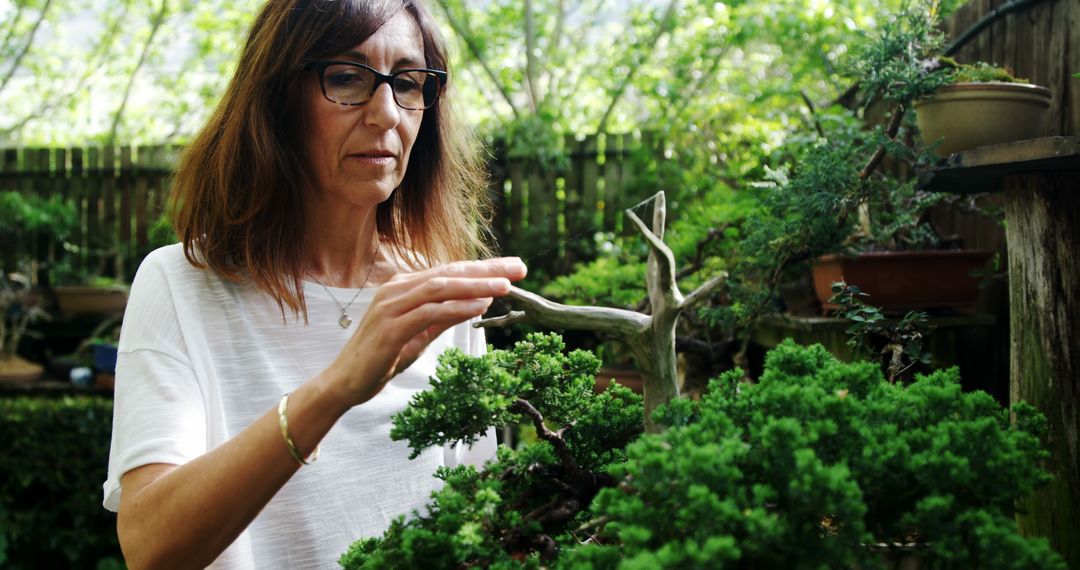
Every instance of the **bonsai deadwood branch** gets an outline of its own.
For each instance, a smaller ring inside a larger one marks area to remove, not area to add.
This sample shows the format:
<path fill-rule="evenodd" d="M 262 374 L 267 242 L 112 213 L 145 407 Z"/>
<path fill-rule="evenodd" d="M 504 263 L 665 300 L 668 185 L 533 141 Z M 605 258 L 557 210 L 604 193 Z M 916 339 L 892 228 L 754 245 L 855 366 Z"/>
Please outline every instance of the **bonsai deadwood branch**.
<path fill-rule="evenodd" d="M 623 337 L 633 334 L 637 334 L 648 327 L 648 316 L 635 312 L 621 309 L 587 306 L 570 306 L 553 302 L 543 297 L 516 287 L 511 287 L 510 293 L 505 297 L 511 304 L 522 309 L 513 311 L 506 315 L 482 320 L 474 324 L 474 327 L 502 327 L 521 322 L 525 322 L 544 327 L 571 330 L 593 330 Z"/>
<path fill-rule="evenodd" d="M 625 210 L 626 214 L 643 235 L 650 246 L 650 253 L 655 256 L 658 264 L 658 276 L 660 281 L 656 284 L 661 291 L 678 293 L 675 283 L 674 256 L 669 247 L 662 241 L 664 220 L 666 207 L 664 203 L 663 192 L 657 194 L 654 217 L 660 216 L 659 224 L 654 220 L 654 229 L 659 225 L 659 231 L 650 230 L 638 216 L 630 209 Z M 650 289 L 650 298 L 653 293 Z"/>
<path fill-rule="evenodd" d="M 682 306 L 684 308 L 694 305 L 703 298 L 707 297 L 726 282 L 728 276 L 728 272 L 721 272 L 704 283 L 684 298 Z"/>
<path fill-rule="evenodd" d="M 689 299 L 684 299 L 676 283 L 674 255 L 663 241 L 666 206 L 664 192 L 658 192 L 654 197 L 653 228 L 649 228 L 630 210 L 626 214 L 642 233 L 650 246 L 647 275 L 647 286 L 652 315 L 620 309 L 586 306 L 576 307 L 558 304 L 520 289 L 512 288 L 507 298 L 514 307 L 526 314 L 482 320 L 473 326 L 502 326 L 514 322 L 528 322 L 545 327 L 578 330 L 591 330 L 612 335 L 623 341 L 631 350 L 643 376 L 645 423 L 646 431 L 656 432 L 660 429 L 651 420 L 653 409 L 679 396 L 675 350 L 676 342 L 675 327 L 685 307 L 706 297 L 725 281 L 727 274 L 717 275 L 693 292 Z"/>

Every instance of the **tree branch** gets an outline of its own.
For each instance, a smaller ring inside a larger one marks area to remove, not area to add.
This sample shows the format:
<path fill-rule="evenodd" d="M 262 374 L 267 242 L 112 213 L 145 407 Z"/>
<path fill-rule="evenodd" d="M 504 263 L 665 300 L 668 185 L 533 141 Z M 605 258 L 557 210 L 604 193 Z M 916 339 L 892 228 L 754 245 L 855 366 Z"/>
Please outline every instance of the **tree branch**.
<path fill-rule="evenodd" d="M 621 309 L 585 306 L 569 306 L 553 302 L 533 293 L 512 286 L 510 292 L 505 298 L 512 305 L 524 310 L 524 318 L 517 315 L 487 319 L 474 323 L 474 327 L 500 327 L 519 322 L 526 322 L 545 327 L 572 330 L 592 330 L 622 336 L 638 334 L 649 326 L 649 317 L 636 312 Z"/>
<path fill-rule="evenodd" d="M 959 50 L 984 29 L 988 27 L 996 21 L 1013 12 L 1027 8 L 1046 0 L 1013 0 L 1008 3 L 998 7 L 992 10 L 981 19 L 966 30 L 958 37 L 954 40 L 944 49 L 943 54 L 947 56 L 955 53 Z"/>
<path fill-rule="evenodd" d="M 3 41 L 0 44 L 0 53 L 4 53 L 8 52 L 21 19 L 25 5 L 20 2 L 16 2 L 16 9 L 14 14 L 7 22 L 6 30 Z"/>
<path fill-rule="evenodd" d="M 72 97 L 85 91 L 88 82 L 104 63 L 105 57 L 115 42 L 120 22 L 125 20 L 130 7 L 130 2 L 124 2 L 122 11 L 115 15 L 108 27 L 108 31 L 101 36 L 101 40 L 95 47 L 88 58 L 83 72 L 74 86 L 62 94 L 42 101 L 38 107 L 13 124 L 0 130 L 0 136 L 5 137 L 21 129 L 27 124 L 36 119 L 41 118 L 54 109 L 64 104 Z"/>
<path fill-rule="evenodd" d="M 543 415 L 527 400 L 518 398 L 510 407 L 511 411 L 515 411 L 527 415 L 532 421 L 539 438 L 552 444 L 563 468 L 573 481 L 577 478 L 581 471 L 563 437 L 564 432 L 571 426 L 564 427 L 557 432 L 552 431 L 545 425 Z"/>
<path fill-rule="evenodd" d="M 643 235 L 657 258 L 660 282 L 658 284 L 662 290 L 671 290 L 674 286 L 674 258 L 673 253 L 670 249 L 654 231 L 648 228 L 644 223 L 630 208 L 624 212 L 636 226 Z M 656 195 L 662 196 L 662 192 Z M 662 205 L 657 207 L 663 209 Z"/>
<path fill-rule="evenodd" d="M 452 29 L 465 43 L 469 51 L 477 62 L 481 65 L 485 73 L 498 90 L 516 118 L 520 118 L 520 114 L 505 86 L 500 82 L 497 76 L 488 64 L 471 34 L 464 27 L 461 22 L 456 19 L 451 12 L 447 4 L 446 0 L 440 0 L 439 4 L 442 8 Z"/>
<path fill-rule="evenodd" d="M 800 90 L 799 93 L 804 103 L 807 107 L 810 113 L 815 129 L 820 137 L 824 139 L 826 135 L 816 113 L 815 107 L 805 90 Z"/>
<path fill-rule="evenodd" d="M 894 110 L 886 131 L 886 135 L 891 139 L 895 139 L 898 133 L 904 115 L 906 111 L 906 105 L 900 102 Z M 865 179 L 869 177 L 881 162 L 885 154 L 885 145 L 879 145 L 864 168 L 860 171 L 859 175 L 860 179 Z"/>
<path fill-rule="evenodd" d="M 13 60 L 9 69 L 0 84 L 0 93 L 4 90 L 14 75 L 31 46 L 35 36 L 41 24 L 44 20 L 48 10 L 53 0 L 46 0 L 40 12 L 38 17 L 28 35 L 25 42 L 19 52 Z"/>
<path fill-rule="evenodd" d="M 678 5 L 678 0 L 671 0 L 668 5 L 662 17 L 661 22 L 652 38 L 647 42 L 647 46 L 644 50 L 644 57 L 629 68 L 627 75 L 613 93 L 612 98 L 596 129 L 597 134 L 605 132 L 608 120 L 628 87 L 632 82 L 638 72 L 656 50 L 656 46 L 661 38 L 671 31 L 670 21 L 673 16 Z"/>
<path fill-rule="evenodd" d="M 726 282 L 728 276 L 728 272 L 721 272 L 707 281 L 685 297 L 682 304 L 682 308 L 690 307 L 698 302 L 702 299 L 707 297 L 714 291 Z"/>
<path fill-rule="evenodd" d="M 114 146 L 120 122 L 125 111 L 136 78 L 138 73 L 145 63 L 149 55 L 154 38 L 164 22 L 168 13 L 168 0 L 161 0 L 160 7 L 151 19 L 151 28 L 147 39 L 142 48 L 139 58 L 128 79 L 121 102 L 114 115 L 112 125 L 106 142 L 107 146 Z"/>
<path fill-rule="evenodd" d="M 536 33 L 531 0 L 524 0 L 524 18 L 526 49 L 526 81 L 530 99 L 531 108 L 534 113 L 539 109 L 539 98 L 537 92 L 538 72 L 537 68 L 536 37 Z"/>
<path fill-rule="evenodd" d="M 694 257 L 687 266 L 681 269 L 676 273 L 675 277 L 676 281 L 696 272 L 702 268 L 704 261 L 704 254 L 705 250 L 710 243 L 722 237 L 724 232 L 731 224 L 724 224 L 718 227 L 709 229 L 705 237 L 697 243 Z"/>

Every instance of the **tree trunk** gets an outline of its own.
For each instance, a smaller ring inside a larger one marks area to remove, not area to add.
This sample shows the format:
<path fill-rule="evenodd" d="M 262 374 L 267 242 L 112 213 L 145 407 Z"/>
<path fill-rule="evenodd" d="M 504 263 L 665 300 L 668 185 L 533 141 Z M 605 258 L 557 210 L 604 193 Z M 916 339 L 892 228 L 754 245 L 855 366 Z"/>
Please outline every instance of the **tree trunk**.
<path fill-rule="evenodd" d="M 1019 506 L 1024 514 L 1018 516 L 1021 534 L 1047 536 L 1053 547 L 1064 556 L 1069 568 L 1080 568 L 1080 417 L 1080 231 L 1080 170 L 1016 174 L 1005 178 L 1011 317 L 1011 401 L 1027 401 L 1045 414 L 1049 424 L 1046 445 L 1052 455 L 1049 467 L 1055 479 Z"/>

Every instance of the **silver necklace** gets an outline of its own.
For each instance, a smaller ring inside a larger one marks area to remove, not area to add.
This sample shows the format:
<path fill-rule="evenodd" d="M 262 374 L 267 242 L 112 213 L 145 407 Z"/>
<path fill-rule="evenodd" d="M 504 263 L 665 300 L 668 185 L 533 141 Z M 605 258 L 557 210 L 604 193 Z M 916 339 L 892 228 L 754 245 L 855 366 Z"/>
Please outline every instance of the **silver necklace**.
<path fill-rule="evenodd" d="M 347 312 L 349 308 L 355 301 L 366 286 L 372 274 L 375 263 L 374 255 L 362 285 L 350 301 L 344 305 L 341 304 L 325 284 L 312 274 L 308 273 L 327 293 L 334 301 L 339 308 L 341 313 L 337 323 L 344 329 L 347 329 L 353 322 Z"/>

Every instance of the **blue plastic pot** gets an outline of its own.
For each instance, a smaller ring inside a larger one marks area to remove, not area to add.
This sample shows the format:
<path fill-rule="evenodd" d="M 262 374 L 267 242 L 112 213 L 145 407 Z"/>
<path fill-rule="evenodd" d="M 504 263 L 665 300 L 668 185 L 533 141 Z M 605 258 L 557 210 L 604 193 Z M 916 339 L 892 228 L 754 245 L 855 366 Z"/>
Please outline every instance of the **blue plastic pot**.
<path fill-rule="evenodd" d="M 96 344 L 91 347 L 95 370 L 98 372 L 114 374 L 115 372 L 117 357 L 117 348 L 115 345 L 103 344 Z"/>

